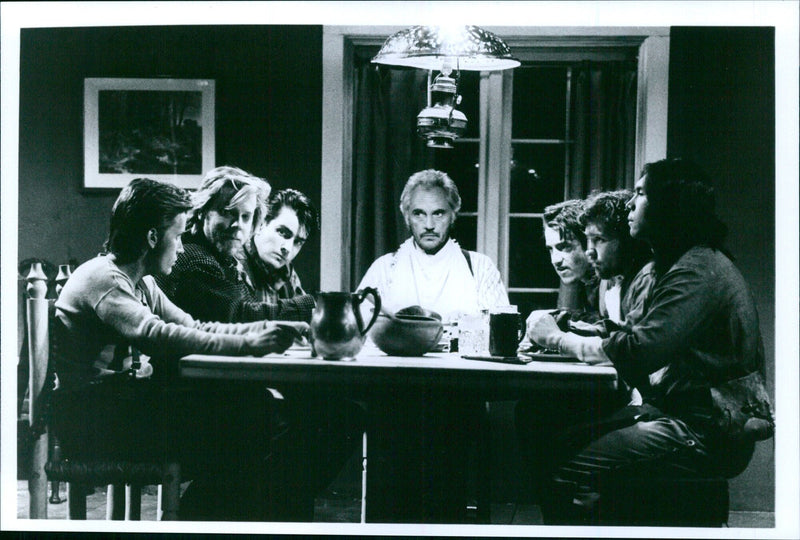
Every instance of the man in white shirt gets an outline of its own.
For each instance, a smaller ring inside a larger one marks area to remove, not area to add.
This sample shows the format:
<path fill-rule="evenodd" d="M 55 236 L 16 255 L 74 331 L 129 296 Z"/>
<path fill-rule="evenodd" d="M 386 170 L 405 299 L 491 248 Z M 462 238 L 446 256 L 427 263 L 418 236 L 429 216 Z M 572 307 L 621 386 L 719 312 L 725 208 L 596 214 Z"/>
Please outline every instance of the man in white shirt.
<path fill-rule="evenodd" d="M 478 314 L 481 310 L 509 303 L 507 293 L 497 269 L 489 257 L 479 253 L 462 249 L 450 235 L 461 205 L 461 199 L 456 185 L 446 173 L 431 169 L 415 173 L 408 180 L 401 195 L 400 209 L 412 236 L 402 243 L 397 251 L 379 257 L 366 272 L 358 288 L 373 287 L 379 291 L 383 307 L 390 313 L 415 304 L 439 313 L 445 322 L 457 321 L 461 314 Z"/>
<path fill-rule="evenodd" d="M 393 422 L 392 429 L 381 430 L 386 436 L 370 442 L 370 467 L 373 485 L 384 494 L 380 503 L 373 501 L 370 518 L 378 521 L 456 523 L 465 521 L 467 502 L 467 468 L 470 442 L 475 440 L 478 418 L 485 412 L 484 403 L 455 390 L 444 397 L 422 392 L 418 395 L 397 396 L 390 408 L 404 411 L 400 418 L 395 412 L 385 415 L 373 409 L 372 416 L 374 422 Z M 462 249 L 450 234 L 461 204 L 458 188 L 446 173 L 432 169 L 418 172 L 410 177 L 401 195 L 400 208 L 411 235 L 395 252 L 384 255 L 373 262 L 358 287 L 375 287 L 380 294 L 382 306 L 390 313 L 415 304 L 439 313 L 445 322 L 457 321 L 462 314 L 478 314 L 481 310 L 510 303 L 497 268 L 486 255 Z"/>

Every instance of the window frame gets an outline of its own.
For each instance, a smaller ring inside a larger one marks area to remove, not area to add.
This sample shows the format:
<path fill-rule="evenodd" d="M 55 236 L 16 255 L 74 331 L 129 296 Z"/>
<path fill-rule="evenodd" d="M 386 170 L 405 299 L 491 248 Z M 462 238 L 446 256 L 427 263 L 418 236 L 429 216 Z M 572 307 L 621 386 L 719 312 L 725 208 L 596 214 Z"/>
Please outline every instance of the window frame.
<path fill-rule="evenodd" d="M 355 48 L 361 46 L 380 46 L 388 36 L 404 27 L 382 26 L 323 26 L 323 72 L 321 225 L 320 290 L 348 290 L 351 276 L 350 259 L 341 255 L 352 251 L 351 230 L 352 151 L 354 82 L 353 60 Z M 664 158 L 666 154 L 669 28 L 653 27 L 644 28 L 578 27 L 571 28 L 505 27 L 485 27 L 503 38 L 517 57 L 543 59 L 559 57 L 563 59 L 579 49 L 584 58 L 586 47 L 607 51 L 614 47 L 639 45 L 635 170 L 640 170 L 644 163 Z M 481 73 L 480 96 L 503 95 L 501 102 L 481 98 L 480 111 L 479 179 L 477 249 L 488 256 L 497 264 L 505 283 L 508 283 L 508 210 L 510 182 L 512 76 L 510 71 Z M 487 189 L 489 177 L 501 179 L 496 189 Z"/>

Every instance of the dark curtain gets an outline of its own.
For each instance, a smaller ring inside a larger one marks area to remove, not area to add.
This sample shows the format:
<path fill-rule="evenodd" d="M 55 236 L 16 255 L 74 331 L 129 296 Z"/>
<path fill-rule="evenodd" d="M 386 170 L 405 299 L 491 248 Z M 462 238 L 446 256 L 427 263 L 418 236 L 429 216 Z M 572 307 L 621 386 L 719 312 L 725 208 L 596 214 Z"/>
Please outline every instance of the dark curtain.
<path fill-rule="evenodd" d="M 602 62 L 584 61 L 573 69 L 572 109 L 570 126 L 573 143 L 570 158 L 570 198 L 583 198 L 594 190 L 611 190 L 632 187 L 637 173 L 634 169 L 637 95 L 637 68 L 635 62 Z"/>
<path fill-rule="evenodd" d="M 423 140 L 416 135 L 416 115 L 425 107 L 427 100 L 427 74 L 424 70 L 387 68 L 370 64 L 368 56 L 356 58 L 355 108 L 354 129 L 352 207 L 353 211 L 351 267 L 351 288 L 355 288 L 372 262 L 378 257 L 396 249 L 407 236 L 407 230 L 399 209 L 400 194 L 410 174 L 428 167 L 430 157 Z"/>
<path fill-rule="evenodd" d="M 569 198 L 584 198 L 593 191 L 613 190 L 633 186 L 637 172 L 634 170 L 637 96 L 637 68 L 635 62 L 604 62 L 584 61 L 573 68 L 570 132 L 573 143 L 570 154 Z M 577 308 L 583 305 L 585 292 L 582 284 L 576 283 L 569 286 L 560 283 L 557 303 L 559 307 Z"/>

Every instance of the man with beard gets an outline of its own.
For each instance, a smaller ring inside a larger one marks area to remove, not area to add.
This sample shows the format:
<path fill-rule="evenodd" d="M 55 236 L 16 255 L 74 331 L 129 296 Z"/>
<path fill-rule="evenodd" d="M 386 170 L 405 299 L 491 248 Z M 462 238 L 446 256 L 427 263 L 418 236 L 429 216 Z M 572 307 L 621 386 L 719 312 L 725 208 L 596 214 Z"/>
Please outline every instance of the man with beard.
<path fill-rule="evenodd" d="M 188 230 L 183 236 L 184 253 L 180 254 L 171 274 L 157 278 L 158 285 L 173 302 L 199 320 L 227 322 L 245 322 L 261 320 L 291 320 L 310 322 L 315 300 L 309 295 L 302 295 L 272 303 L 261 301 L 246 284 L 241 267 L 236 258 L 244 243 L 250 239 L 254 225 L 258 228 L 263 218 L 265 204 L 271 189 L 267 182 L 235 167 L 223 166 L 208 171 L 193 198 L 193 209 L 187 224 Z"/>
<path fill-rule="evenodd" d="M 310 321 L 315 304 L 312 295 L 302 294 L 273 303 L 261 300 L 247 283 L 244 272 L 236 257 L 250 238 L 254 225 L 257 229 L 263 220 L 265 205 L 271 189 L 266 181 L 235 167 L 223 166 L 208 171 L 194 197 L 187 230 L 182 237 L 184 252 L 179 254 L 171 274 L 157 277 L 158 285 L 175 304 L 199 320 L 208 321 L 237 322 L 268 320 Z M 271 400 L 273 441 L 270 469 L 276 485 L 292 487 L 268 495 L 274 505 L 280 507 L 279 514 L 291 521 L 309 521 L 313 518 L 314 496 L 334 479 L 350 455 L 358 448 L 363 430 L 363 410 L 356 404 L 319 391 L 309 395 L 292 386 L 273 392 L 262 391 L 264 395 L 275 394 L 286 399 Z M 260 397 L 247 396 L 257 404 Z M 230 399 L 242 399 L 233 394 Z"/>
<path fill-rule="evenodd" d="M 653 264 L 649 262 L 651 255 L 649 245 L 630 236 L 627 218 L 628 212 L 626 205 L 633 195 L 633 191 L 625 190 L 594 193 L 586 200 L 581 218 L 587 243 L 586 254 L 597 276 L 601 281 L 599 293 L 600 316 L 619 324 L 625 323 L 631 324 L 640 317 L 644 301 L 654 282 Z"/>
<path fill-rule="evenodd" d="M 390 429 L 379 430 L 385 437 L 370 439 L 370 467 L 374 474 L 372 482 L 383 494 L 380 503 L 372 501 L 371 518 L 379 521 L 456 523 L 465 521 L 467 501 L 467 458 L 470 444 L 475 440 L 478 420 L 485 410 L 484 402 L 454 391 L 448 395 L 432 395 L 427 392 L 410 396 L 399 405 L 395 402 L 387 403 L 389 411 L 371 411 L 378 422 L 393 422 Z M 509 303 L 498 269 L 486 255 L 464 249 L 450 236 L 461 202 L 457 186 L 446 173 L 430 169 L 415 173 L 408 180 L 401 195 L 400 208 L 411 235 L 395 252 L 384 255 L 373 262 L 358 287 L 376 287 L 386 309 L 391 312 L 414 304 L 439 313 L 445 322 L 457 321 L 462 314 L 477 315 L 482 310 Z M 398 416 L 393 409 L 400 409 L 404 413 Z"/>
<path fill-rule="evenodd" d="M 575 452 L 565 452 L 543 511 L 546 523 L 603 523 L 622 500 L 627 508 L 638 503 L 640 515 L 644 505 L 637 497 L 649 498 L 653 489 L 630 498 L 630 493 L 620 494 L 615 504 L 615 490 L 608 487 L 627 478 L 639 478 L 651 483 L 680 476 L 689 478 L 734 477 L 744 470 L 752 456 L 755 441 L 773 436 L 774 422 L 764 383 L 764 349 L 753 297 L 739 271 L 722 245 L 728 229 L 715 214 L 715 200 L 709 178 L 696 164 L 680 159 L 667 159 L 646 165 L 628 204 L 630 235 L 646 242 L 652 247 L 656 281 L 639 319 L 604 336 L 581 336 L 561 330 L 551 316 L 543 313 L 528 323 L 529 338 L 547 348 L 555 349 L 589 363 L 612 362 L 621 377 L 635 385 L 642 395 L 643 403 L 627 407 L 596 424 L 589 443 Z M 676 516 L 657 497 L 644 504 L 660 523 L 685 519 L 686 507 Z"/>
<path fill-rule="evenodd" d="M 375 287 L 380 294 L 383 308 L 392 312 L 413 304 L 439 313 L 445 322 L 457 321 L 461 314 L 478 314 L 481 310 L 510 303 L 499 273 L 493 262 L 486 255 L 462 249 L 450 235 L 461 205 L 461 200 L 457 186 L 446 173 L 431 169 L 415 173 L 408 180 L 401 195 L 400 210 L 412 236 L 402 243 L 397 251 L 384 255 L 372 263 L 358 287 Z"/>
<path fill-rule="evenodd" d="M 578 234 L 573 230 L 570 242 L 558 242 L 556 232 L 551 228 L 546 228 L 545 232 L 554 265 L 560 276 L 575 280 L 575 270 L 584 268 L 581 253 L 590 264 L 596 280 L 600 280 L 597 303 L 601 319 L 595 323 L 573 320 L 562 322 L 570 329 L 583 335 L 608 335 L 608 331 L 625 324 L 631 324 L 641 316 L 645 299 L 653 285 L 654 279 L 649 247 L 629 235 L 627 201 L 634 195 L 630 190 L 592 193 L 582 204 L 582 212 L 574 219 L 584 227 L 585 251 L 579 250 Z M 602 400 L 595 396 L 578 393 L 569 396 L 557 395 L 521 400 L 515 408 L 516 429 L 524 461 L 530 470 L 535 488 L 540 496 L 543 487 L 565 445 L 573 447 L 587 441 L 588 435 L 582 427 L 597 417 L 630 401 L 639 403 L 641 399 L 636 390 L 631 391 L 621 380 L 619 395 Z M 536 318 L 547 311 L 531 313 L 530 320 Z"/>

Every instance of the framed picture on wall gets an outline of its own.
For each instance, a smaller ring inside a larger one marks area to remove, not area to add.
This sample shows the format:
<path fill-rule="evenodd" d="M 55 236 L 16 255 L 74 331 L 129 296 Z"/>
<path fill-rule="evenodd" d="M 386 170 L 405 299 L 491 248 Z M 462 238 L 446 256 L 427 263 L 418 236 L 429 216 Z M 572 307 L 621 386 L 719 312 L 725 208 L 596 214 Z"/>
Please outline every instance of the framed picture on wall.
<path fill-rule="evenodd" d="M 85 78 L 84 83 L 84 188 L 124 188 L 133 178 L 144 177 L 170 182 L 185 188 L 197 188 L 204 172 L 215 167 L 215 81 L 207 79 L 144 79 L 122 78 Z"/>

